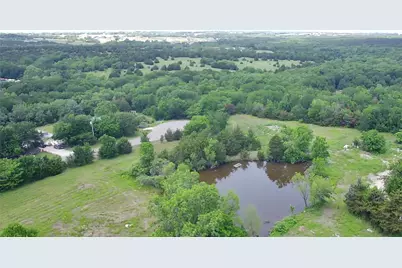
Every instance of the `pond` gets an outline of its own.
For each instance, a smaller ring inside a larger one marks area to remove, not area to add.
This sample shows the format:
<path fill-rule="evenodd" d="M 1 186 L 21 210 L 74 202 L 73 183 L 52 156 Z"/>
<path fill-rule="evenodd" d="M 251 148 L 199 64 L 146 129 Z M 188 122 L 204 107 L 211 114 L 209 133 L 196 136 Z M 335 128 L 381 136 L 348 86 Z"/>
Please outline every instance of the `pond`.
<path fill-rule="evenodd" d="M 260 236 L 267 236 L 275 223 L 290 214 L 290 205 L 295 206 L 295 214 L 304 210 L 304 202 L 298 190 L 290 181 L 293 175 L 297 172 L 304 173 L 309 166 L 309 163 L 293 164 L 264 162 L 260 161 L 239 161 L 239 167 L 234 167 L 237 162 L 223 165 L 215 169 L 207 170 L 200 172 L 200 180 L 209 184 L 215 184 L 220 194 L 225 195 L 231 190 L 239 196 L 240 208 L 239 215 L 243 217 L 246 210 L 249 205 L 253 205 L 257 210 L 258 215 L 261 220 L 261 227 Z"/>

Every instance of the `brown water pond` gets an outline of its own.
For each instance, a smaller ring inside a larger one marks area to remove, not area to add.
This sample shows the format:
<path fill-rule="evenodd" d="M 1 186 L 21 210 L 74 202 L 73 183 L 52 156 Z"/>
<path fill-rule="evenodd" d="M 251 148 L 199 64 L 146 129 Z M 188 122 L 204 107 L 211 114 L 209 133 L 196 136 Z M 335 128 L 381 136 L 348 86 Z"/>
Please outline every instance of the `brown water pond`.
<path fill-rule="evenodd" d="M 240 161 L 241 166 L 236 168 L 235 163 L 231 163 L 212 169 L 200 172 L 200 180 L 209 184 L 215 184 L 220 194 L 225 195 L 231 190 L 239 196 L 240 208 L 239 214 L 243 216 L 248 205 L 254 205 L 262 222 L 260 236 L 267 236 L 275 223 L 290 214 L 290 205 L 295 206 L 295 213 L 301 212 L 304 208 L 304 202 L 298 190 L 290 181 L 293 175 L 297 172 L 304 173 L 308 167 L 310 163 L 295 164 L 277 163 L 273 163 L 258 161 Z"/>

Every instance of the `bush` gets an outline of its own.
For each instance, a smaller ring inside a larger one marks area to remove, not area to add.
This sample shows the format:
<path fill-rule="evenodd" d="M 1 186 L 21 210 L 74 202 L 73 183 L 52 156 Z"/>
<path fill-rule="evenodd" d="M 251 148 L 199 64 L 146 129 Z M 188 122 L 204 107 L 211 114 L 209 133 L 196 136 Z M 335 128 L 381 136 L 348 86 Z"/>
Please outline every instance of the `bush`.
<path fill-rule="evenodd" d="M 24 183 L 28 183 L 43 179 L 50 176 L 54 176 L 60 174 L 65 170 L 67 166 L 65 162 L 63 162 L 61 158 L 57 156 L 48 157 L 46 156 L 41 157 L 37 156 L 24 156 L 15 161 L 18 161 L 23 172 L 22 175 Z"/>
<path fill-rule="evenodd" d="M 270 236 L 278 236 L 286 234 L 292 228 L 297 224 L 297 220 L 296 220 L 295 216 L 289 216 L 280 221 L 275 224 L 271 231 Z"/>
<path fill-rule="evenodd" d="M 363 150 L 370 152 L 382 153 L 385 152 L 386 141 L 384 137 L 376 130 L 369 130 L 371 131 L 364 132 L 362 135 L 362 142 Z"/>
<path fill-rule="evenodd" d="M 169 142 L 173 141 L 174 139 L 172 130 L 169 128 L 166 132 L 164 136 L 166 141 Z"/>
<path fill-rule="evenodd" d="M 0 159 L 0 192 L 1 192 L 13 189 L 22 184 L 24 180 L 22 174 L 23 176 L 23 170 L 19 162 L 14 160 L 8 159 Z"/>
<path fill-rule="evenodd" d="M 311 182 L 311 195 L 310 193 L 311 203 L 314 205 L 321 205 L 329 201 L 332 197 L 334 193 L 334 190 L 329 180 L 324 178 L 320 176 L 315 175 L 310 178 Z"/>
<path fill-rule="evenodd" d="M 395 134 L 396 138 L 396 143 L 401 144 L 402 144 L 402 131 L 399 131 L 399 132 Z"/>
<path fill-rule="evenodd" d="M 245 150 L 242 150 L 240 153 L 240 158 L 243 160 L 248 160 L 250 156 L 249 152 Z"/>
<path fill-rule="evenodd" d="M 315 158 L 322 158 L 324 159 L 329 157 L 328 147 L 329 149 L 329 147 L 327 143 L 326 138 L 322 137 L 316 137 L 316 138 L 313 143 L 312 148 L 312 152 L 311 152 L 313 160 Z"/>
<path fill-rule="evenodd" d="M 128 139 L 123 137 L 118 140 L 117 141 L 116 145 L 118 153 L 121 154 L 130 154 L 132 151 L 132 147 Z"/>
<path fill-rule="evenodd" d="M 140 138 L 141 143 L 145 142 L 149 142 L 149 139 L 147 135 L 149 133 L 146 131 L 142 131 L 140 135 L 141 135 Z"/>
<path fill-rule="evenodd" d="M 109 159 L 117 156 L 119 154 L 118 153 L 116 145 L 116 139 L 113 137 L 105 135 L 104 135 L 99 139 L 102 145 L 101 146 L 99 150 L 99 157 L 105 159 Z"/>
<path fill-rule="evenodd" d="M 260 149 L 257 153 L 257 156 L 258 160 L 263 161 L 265 160 L 265 155 L 263 151 L 261 150 Z"/>
<path fill-rule="evenodd" d="M 176 130 L 173 134 L 173 139 L 176 140 L 180 140 L 183 135 L 182 131 L 178 129 L 176 129 Z"/>
<path fill-rule="evenodd" d="M 2 231 L 0 236 L 3 237 L 37 237 L 38 235 L 38 231 L 34 229 L 30 228 L 27 228 L 17 223 L 16 223 L 8 225 L 6 228 L 5 227 Z"/>
<path fill-rule="evenodd" d="M 345 202 L 350 212 L 358 216 L 361 216 L 368 220 L 382 232 L 386 234 L 402 236 L 402 228 L 400 210 L 402 206 L 402 191 L 398 190 L 389 194 L 389 198 L 386 198 L 384 192 L 375 187 L 370 189 L 367 185 L 362 183 L 360 179 L 357 183 L 351 186 L 348 192 L 345 196 Z"/>
<path fill-rule="evenodd" d="M 94 159 L 94 153 L 91 147 L 87 144 L 88 145 L 73 147 L 73 152 L 74 154 L 70 156 L 67 160 L 68 165 L 71 166 L 83 166 L 92 163 Z"/>
<path fill-rule="evenodd" d="M 164 178 L 164 176 L 153 176 L 141 175 L 136 178 L 136 179 L 141 185 L 145 186 L 149 186 L 154 187 L 158 189 L 162 188 L 161 187 L 161 183 Z"/>
<path fill-rule="evenodd" d="M 389 194 L 394 193 L 392 192 L 397 192 L 398 190 L 402 190 L 402 160 L 400 160 L 395 164 L 394 164 L 392 168 L 392 172 L 390 177 L 386 179 L 385 186 L 385 191 Z"/>

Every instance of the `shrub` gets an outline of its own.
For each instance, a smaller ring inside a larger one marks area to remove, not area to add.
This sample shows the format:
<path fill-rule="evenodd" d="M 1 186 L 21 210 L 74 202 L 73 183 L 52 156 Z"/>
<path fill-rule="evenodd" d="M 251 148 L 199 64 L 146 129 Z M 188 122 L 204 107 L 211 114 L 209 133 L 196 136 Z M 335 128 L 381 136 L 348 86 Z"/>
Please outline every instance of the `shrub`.
<path fill-rule="evenodd" d="M 117 140 L 116 144 L 117 150 L 119 154 L 130 154 L 132 151 L 132 147 L 128 139 L 123 137 L 118 140 Z"/>
<path fill-rule="evenodd" d="M 362 142 L 363 150 L 370 152 L 382 153 L 385 152 L 386 141 L 384 137 L 376 130 L 369 130 L 371 131 L 364 132 L 362 135 Z"/>
<path fill-rule="evenodd" d="M 71 166 L 83 166 L 92 163 L 94 159 L 94 153 L 91 147 L 87 144 L 88 145 L 73 147 L 73 152 L 74 154 L 70 156 L 67 160 L 68 165 Z"/>
<path fill-rule="evenodd" d="M 316 138 L 313 143 L 312 148 L 312 158 L 324 158 L 324 159 L 329 157 L 328 147 L 329 149 L 329 147 L 325 138 L 323 137 L 316 137 Z"/>
<path fill-rule="evenodd" d="M 19 162 L 14 160 L 8 159 L 0 159 L 0 192 L 1 192 L 13 189 L 22 184 L 24 180 L 22 176 L 23 174 L 23 170 Z"/>
<path fill-rule="evenodd" d="M 329 180 L 324 178 L 320 176 L 315 175 L 310 178 L 311 182 L 311 195 L 310 193 L 311 203 L 314 205 L 321 205 L 329 201 L 332 197 L 334 193 L 334 190 Z"/>
<path fill-rule="evenodd" d="M 258 160 L 263 161 L 265 160 L 265 156 L 264 151 L 260 150 L 258 150 L 257 155 Z"/>
<path fill-rule="evenodd" d="M 242 150 L 240 153 L 240 158 L 243 160 L 248 160 L 250 156 L 249 152 L 245 150 Z"/>
<path fill-rule="evenodd" d="M 153 176 L 141 175 L 136 178 L 136 179 L 141 185 L 146 186 L 151 186 L 156 188 L 159 189 L 161 188 L 161 183 L 164 178 L 164 176 Z"/>
<path fill-rule="evenodd" d="M 116 139 L 113 137 L 105 135 L 104 135 L 99 139 L 102 145 L 101 146 L 99 150 L 99 154 L 100 158 L 107 159 L 109 159 L 117 156 L 118 154 L 118 152 L 116 144 Z"/>
<path fill-rule="evenodd" d="M 396 138 L 396 143 L 401 144 L 402 144 L 402 131 L 399 131 L 399 132 L 395 134 Z"/>
<path fill-rule="evenodd" d="M 38 231 L 34 229 L 30 228 L 27 228 L 17 223 L 16 223 L 8 225 L 5 229 L 3 229 L 0 236 L 3 237 L 37 237 L 38 235 Z"/>
<path fill-rule="evenodd" d="M 292 228 L 297 224 L 297 220 L 296 220 L 295 216 L 289 216 L 280 221 L 275 224 L 271 231 L 270 236 L 278 236 L 286 234 Z"/>

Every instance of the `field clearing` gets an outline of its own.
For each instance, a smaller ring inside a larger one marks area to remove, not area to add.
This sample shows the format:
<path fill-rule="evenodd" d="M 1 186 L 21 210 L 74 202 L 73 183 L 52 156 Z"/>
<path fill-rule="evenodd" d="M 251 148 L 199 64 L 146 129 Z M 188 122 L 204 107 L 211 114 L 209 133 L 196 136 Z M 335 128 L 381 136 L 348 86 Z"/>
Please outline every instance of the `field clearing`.
<path fill-rule="evenodd" d="M 308 208 L 305 213 L 301 213 L 296 216 L 297 224 L 291 228 L 284 236 L 334 236 L 338 235 L 342 237 L 363 236 L 381 236 L 370 224 L 355 216 L 349 213 L 343 199 L 345 194 L 351 184 L 356 182 L 358 178 L 366 179 L 370 173 L 374 174 L 383 171 L 387 169 L 387 163 L 402 157 L 401 153 L 397 153 L 394 135 L 387 133 L 383 133 L 387 140 L 388 151 L 383 155 L 370 154 L 357 149 L 344 150 L 343 146 L 347 144 L 351 144 L 354 138 L 361 135 L 359 131 L 355 129 L 332 127 L 323 127 L 315 125 L 309 125 L 293 121 L 282 121 L 259 118 L 247 115 L 235 115 L 230 118 L 229 122 L 229 126 L 239 125 L 243 130 L 253 129 L 258 137 L 261 141 L 265 150 L 267 148 L 269 140 L 276 132 L 272 126 L 282 126 L 286 125 L 292 127 L 306 125 L 313 130 L 314 135 L 326 137 L 329 145 L 330 155 L 328 169 L 329 176 L 333 185 L 336 186 L 336 195 L 333 201 L 320 208 Z M 370 156 L 362 158 L 362 154 Z M 371 228 L 372 232 L 366 231 Z"/>
<path fill-rule="evenodd" d="M 182 71 L 187 67 L 193 71 L 201 71 L 207 69 L 211 69 L 217 71 L 221 71 L 221 69 L 215 68 L 210 67 L 212 66 L 206 65 L 203 67 L 199 66 L 202 64 L 200 62 L 201 58 L 178 57 L 173 60 L 170 57 L 167 61 L 158 57 L 159 63 L 153 64 L 160 68 L 164 65 L 167 66 L 170 64 L 179 62 L 180 61 L 182 62 L 181 67 Z M 270 71 L 274 71 L 279 68 L 273 65 L 277 62 L 272 60 L 264 61 L 260 60 L 256 61 L 251 58 L 239 58 L 239 61 L 229 61 L 236 64 L 240 70 L 249 67 Z M 298 66 L 300 63 L 299 61 L 285 60 L 279 60 L 279 64 L 289 67 L 293 64 Z M 151 71 L 152 65 L 148 65 L 144 64 L 144 69 L 140 70 L 145 74 L 150 73 Z M 195 62 L 195 66 L 190 66 L 191 61 Z"/>
<path fill-rule="evenodd" d="M 148 236 L 152 231 L 152 219 L 148 212 L 147 206 L 150 199 L 156 192 L 155 190 L 139 186 L 132 178 L 124 174 L 139 157 L 139 150 L 136 146 L 133 153 L 108 160 L 100 160 L 84 167 L 70 168 L 60 175 L 49 177 L 31 184 L 26 185 L 13 191 L 0 193 L 0 203 L 2 208 L 0 212 L 0 229 L 11 223 L 17 222 L 38 229 L 41 236 Z M 158 143 L 154 143 L 157 152 L 165 148 L 172 148 L 176 143 Z M 126 228 L 127 223 L 130 227 Z"/>
<path fill-rule="evenodd" d="M 39 130 L 50 133 L 53 133 L 54 124 L 47 124 L 49 125 L 45 125 L 37 128 Z"/>

